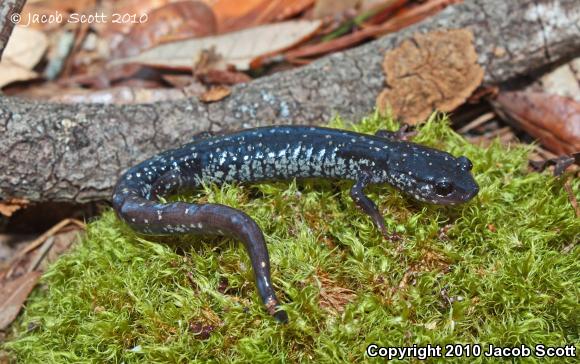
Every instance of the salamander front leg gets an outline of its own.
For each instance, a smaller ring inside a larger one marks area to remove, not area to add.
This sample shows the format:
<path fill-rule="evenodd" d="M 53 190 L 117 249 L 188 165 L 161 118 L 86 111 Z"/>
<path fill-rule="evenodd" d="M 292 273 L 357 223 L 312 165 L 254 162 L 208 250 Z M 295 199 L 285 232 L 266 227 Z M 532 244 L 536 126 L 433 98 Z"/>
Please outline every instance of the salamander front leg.
<path fill-rule="evenodd" d="M 191 137 L 190 142 L 194 142 L 210 138 L 216 135 L 214 132 L 206 131 L 202 131 L 195 134 Z"/>
<path fill-rule="evenodd" d="M 379 229 L 385 238 L 389 240 L 398 240 L 398 234 L 389 234 L 386 228 L 383 217 L 379 211 L 376 205 L 369 197 L 365 195 L 363 190 L 370 182 L 370 176 L 364 172 L 359 178 L 350 190 L 351 199 L 352 198 L 357 206 L 368 215 L 369 215 L 375 224 Z"/>

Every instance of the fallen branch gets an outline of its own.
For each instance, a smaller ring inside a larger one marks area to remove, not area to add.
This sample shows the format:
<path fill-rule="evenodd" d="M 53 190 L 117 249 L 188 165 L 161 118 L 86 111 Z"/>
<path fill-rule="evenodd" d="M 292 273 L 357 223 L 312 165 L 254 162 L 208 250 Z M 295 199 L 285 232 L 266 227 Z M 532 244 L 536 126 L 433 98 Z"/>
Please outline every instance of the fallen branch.
<path fill-rule="evenodd" d="M 354 120 L 372 111 L 377 96 L 385 85 L 381 67 L 385 50 L 391 49 L 418 31 L 423 32 L 441 28 L 469 28 L 473 33 L 479 63 L 485 70 L 484 83 L 496 84 L 543 69 L 551 64 L 565 61 L 580 54 L 580 4 L 573 0 L 543 0 L 531 1 L 475 0 L 452 6 L 424 22 L 351 50 L 334 54 L 298 69 L 255 80 L 250 83 L 233 87 L 231 96 L 215 103 L 205 104 L 195 99 L 149 104 L 120 106 L 81 104 L 70 105 L 45 103 L 5 97 L 0 97 L 0 171 L 0 198 L 19 197 L 32 201 L 61 200 L 81 202 L 107 198 L 118 176 L 125 168 L 161 150 L 177 146 L 195 134 L 205 130 L 216 131 L 276 123 L 315 124 L 325 122 L 336 113 Z"/>

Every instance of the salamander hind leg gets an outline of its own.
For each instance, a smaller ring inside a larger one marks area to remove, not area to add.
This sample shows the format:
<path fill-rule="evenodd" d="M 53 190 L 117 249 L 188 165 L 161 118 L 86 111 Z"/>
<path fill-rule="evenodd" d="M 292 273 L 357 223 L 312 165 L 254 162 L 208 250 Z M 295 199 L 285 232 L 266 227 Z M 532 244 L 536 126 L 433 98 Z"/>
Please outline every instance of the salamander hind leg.
<path fill-rule="evenodd" d="M 367 173 L 363 173 L 358 179 L 351 189 L 350 192 L 351 197 L 357 206 L 358 207 L 369 216 L 370 216 L 374 223 L 381 232 L 383 236 L 389 240 L 397 240 L 399 236 L 395 233 L 393 234 L 389 234 L 386 228 L 383 217 L 379 211 L 375 203 L 364 193 L 364 188 L 370 183 L 370 177 Z"/>
<path fill-rule="evenodd" d="M 177 170 L 171 170 L 164 174 L 153 183 L 151 190 L 151 198 L 156 199 L 160 196 L 164 195 L 169 194 L 175 191 L 181 186 L 183 182 L 181 176 Z"/>

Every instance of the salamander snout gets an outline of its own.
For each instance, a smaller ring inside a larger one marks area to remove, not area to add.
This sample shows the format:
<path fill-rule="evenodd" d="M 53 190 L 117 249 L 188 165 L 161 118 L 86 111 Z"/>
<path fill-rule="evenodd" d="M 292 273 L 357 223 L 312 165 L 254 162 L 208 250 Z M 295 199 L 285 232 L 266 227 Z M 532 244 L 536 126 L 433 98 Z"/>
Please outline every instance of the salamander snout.
<path fill-rule="evenodd" d="M 479 191 L 479 187 L 472 175 L 471 170 L 473 166 L 471 162 L 468 158 L 463 156 L 456 158 L 446 153 L 442 152 L 430 151 L 428 158 L 418 158 L 413 161 L 413 165 L 414 169 L 408 173 L 409 177 L 402 173 L 394 181 L 398 183 L 398 187 L 411 194 L 418 200 L 430 203 L 448 205 L 453 205 L 467 202 L 477 195 Z"/>

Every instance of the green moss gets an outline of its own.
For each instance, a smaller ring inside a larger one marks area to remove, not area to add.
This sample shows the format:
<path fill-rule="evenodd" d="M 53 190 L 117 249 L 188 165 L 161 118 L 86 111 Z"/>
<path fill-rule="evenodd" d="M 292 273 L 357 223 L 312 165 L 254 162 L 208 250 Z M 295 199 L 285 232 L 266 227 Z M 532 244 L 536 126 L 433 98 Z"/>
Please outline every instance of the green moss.
<path fill-rule="evenodd" d="M 34 292 L 20 321 L 14 327 L 14 338 L 4 346 L 22 362 L 196 362 L 216 361 L 263 362 L 281 361 L 349 362 L 364 359 L 366 346 L 372 342 L 385 346 L 459 343 L 549 345 L 579 344 L 579 252 L 580 220 L 576 218 L 562 186 L 562 179 L 526 171 L 527 148 L 521 147 L 506 149 L 497 143 L 486 149 L 469 144 L 449 128 L 445 119 L 435 115 L 421 130 L 415 141 L 447 150 L 456 155 L 467 155 L 474 163 L 474 174 L 482 189 L 478 197 L 468 204 L 453 208 L 426 205 L 411 201 L 386 185 L 369 190 L 385 215 L 388 228 L 399 232 L 405 240 L 394 244 L 383 240 L 368 218 L 356 209 L 349 196 L 349 182 L 314 181 L 260 184 L 249 186 L 211 186 L 193 195 L 176 197 L 182 200 L 219 202 L 244 210 L 260 224 L 268 240 L 275 286 L 290 316 L 290 324 L 279 326 L 266 314 L 256 294 L 248 257 L 240 243 L 226 239 L 205 240 L 191 237 L 167 238 L 138 237 L 109 211 L 88 226 L 87 236 L 80 246 L 56 262 L 42 278 L 46 288 Z M 373 115 L 352 128 L 362 132 L 374 132 L 377 128 L 397 128 L 393 121 Z M 580 192 L 580 181 L 571 182 L 576 196 Z M 335 120 L 331 126 L 345 127 L 340 120 Z"/>

